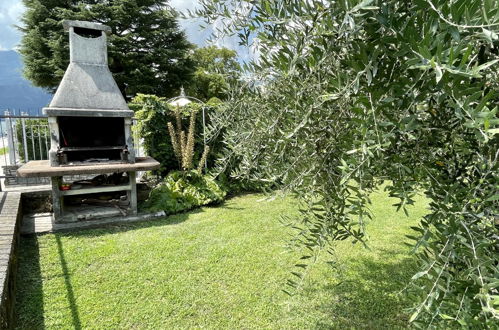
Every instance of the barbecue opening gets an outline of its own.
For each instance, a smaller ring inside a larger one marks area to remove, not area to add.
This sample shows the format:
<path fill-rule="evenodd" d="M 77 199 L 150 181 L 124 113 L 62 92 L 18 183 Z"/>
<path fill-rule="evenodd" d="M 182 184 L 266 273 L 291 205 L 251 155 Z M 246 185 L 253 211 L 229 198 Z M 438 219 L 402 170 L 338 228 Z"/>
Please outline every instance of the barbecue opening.
<path fill-rule="evenodd" d="M 75 33 L 80 36 L 87 38 L 97 38 L 101 36 L 103 31 L 91 29 L 78 27 L 74 27 L 74 33 Z"/>
<path fill-rule="evenodd" d="M 64 164 L 68 162 L 102 162 L 119 160 L 123 161 L 127 161 L 128 148 L 125 141 L 124 118 L 102 117 L 58 117 L 59 133 L 59 147 L 58 154 L 60 163 Z"/>

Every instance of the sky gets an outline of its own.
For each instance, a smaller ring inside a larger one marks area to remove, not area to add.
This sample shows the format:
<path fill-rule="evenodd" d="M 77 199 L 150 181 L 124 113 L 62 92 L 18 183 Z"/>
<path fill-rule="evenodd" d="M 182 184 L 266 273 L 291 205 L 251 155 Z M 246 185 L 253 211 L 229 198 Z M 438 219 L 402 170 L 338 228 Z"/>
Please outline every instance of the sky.
<path fill-rule="evenodd" d="M 20 0 L 0 0 L 0 50 L 7 50 L 12 49 L 19 43 L 21 36 L 20 32 L 16 30 L 16 29 L 13 25 L 20 23 L 19 16 L 24 12 L 24 8 Z"/>
<path fill-rule="evenodd" d="M 20 17 L 24 11 L 24 7 L 21 0 L 0 0 L 0 50 L 7 50 L 14 49 L 21 39 L 21 33 L 13 25 L 20 25 Z M 189 41 L 202 47 L 207 45 L 206 41 L 210 36 L 212 30 L 200 30 L 200 20 L 180 20 L 181 28 L 185 30 Z M 234 38 L 224 38 L 226 39 L 216 41 L 214 44 L 236 50 L 243 61 L 247 60 L 251 57 L 246 49 L 238 46 L 238 41 Z M 180 11 L 184 11 L 187 9 L 193 10 L 197 5 L 197 0 L 170 0 L 170 5 Z"/>

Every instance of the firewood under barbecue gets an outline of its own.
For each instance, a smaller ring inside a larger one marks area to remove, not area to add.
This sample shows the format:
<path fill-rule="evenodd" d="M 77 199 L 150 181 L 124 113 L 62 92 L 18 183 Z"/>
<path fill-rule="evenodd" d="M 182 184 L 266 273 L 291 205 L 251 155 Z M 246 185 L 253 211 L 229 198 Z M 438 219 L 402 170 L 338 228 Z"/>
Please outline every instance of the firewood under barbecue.
<path fill-rule="evenodd" d="M 120 213 L 124 216 L 128 215 L 127 214 L 129 203 L 125 200 L 117 199 L 107 200 L 103 200 L 92 198 L 84 198 L 86 199 L 82 199 L 82 204 L 101 206 L 110 206 L 114 207 L 119 210 Z"/>
<path fill-rule="evenodd" d="M 101 174 L 89 180 L 79 180 L 72 183 L 74 184 L 78 184 L 95 186 L 108 185 L 116 185 L 123 184 L 128 182 L 128 178 L 124 176 L 122 172 L 117 172 L 110 175 L 102 174 Z"/>
<path fill-rule="evenodd" d="M 104 205 L 113 205 L 124 206 L 128 206 L 129 202 L 125 200 L 116 199 L 106 200 L 99 199 L 95 198 L 83 198 L 81 201 L 82 204 Z"/>

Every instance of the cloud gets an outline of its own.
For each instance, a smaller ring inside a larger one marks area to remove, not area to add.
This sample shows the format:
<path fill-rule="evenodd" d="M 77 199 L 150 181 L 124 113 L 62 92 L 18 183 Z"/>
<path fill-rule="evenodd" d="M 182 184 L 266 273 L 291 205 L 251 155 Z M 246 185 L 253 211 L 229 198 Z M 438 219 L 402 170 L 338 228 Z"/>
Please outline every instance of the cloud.
<path fill-rule="evenodd" d="M 203 22 L 201 19 L 180 19 L 179 21 L 181 29 L 182 29 L 186 32 L 187 38 L 189 41 L 201 47 L 206 46 L 207 44 L 207 40 L 211 37 L 212 30 L 209 26 L 206 30 L 202 28 Z"/>
<path fill-rule="evenodd" d="M 247 61 L 253 59 L 255 54 L 254 48 L 251 48 L 240 46 L 238 37 L 234 36 L 225 36 L 215 37 L 211 42 L 209 41 L 213 36 L 213 32 L 217 30 L 217 28 L 221 28 L 221 22 L 217 21 L 214 24 L 203 29 L 202 26 L 206 25 L 201 18 L 197 18 L 193 19 L 182 19 L 179 21 L 181 28 L 185 30 L 188 40 L 193 43 L 201 47 L 206 46 L 209 44 L 213 44 L 219 47 L 225 47 L 236 51 L 242 61 Z M 197 0 L 171 0 L 170 5 L 179 11 L 185 13 L 189 10 L 192 11 L 200 6 Z M 238 9 L 242 12 L 246 11 L 250 8 Z"/>
<path fill-rule="evenodd" d="M 195 0 L 171 0 L 170 3 L 170 5 L 180 11 L 183 11 L 188 9 L 192 10 L 198 7 L 198 2 Z"/>
<path fill-rule="evenodd" d="M 201 47 L 206 46 L 207 42 L 212 32 L 212 30 L 209 26 L 206 30 L 202 28 L 203 23 L 202 19 L 196 18 L 190 19 L 179 19 L 179 23 L 181 28 L 186 32 L 187 37 L 189 41 Z M 171 0 L 170 5 L 178 11 L 182 13 L 186 14 L 188 10 L 194 11 L 199 5 L 196 0 Z"/>
<path fill-rule="evenodd" d="M 20 16 L 24 11 L 24 7 L 21 0 L 0 0 L 0 42 L 1 46 L 0 49 L 12 49 L 18 44 L 20 40 L 21 34 L 14 26 L 20 24 Z"/>

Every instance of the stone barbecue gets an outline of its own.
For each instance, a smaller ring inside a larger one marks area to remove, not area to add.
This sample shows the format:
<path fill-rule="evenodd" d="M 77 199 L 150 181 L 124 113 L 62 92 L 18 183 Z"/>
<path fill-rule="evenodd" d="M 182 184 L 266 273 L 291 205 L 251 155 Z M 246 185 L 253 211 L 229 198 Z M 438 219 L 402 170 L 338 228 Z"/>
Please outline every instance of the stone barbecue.
<path fill-rule="evenodd" d="M 52 186 L 54 221 L 63 222 L 91 219 L 91 212 L 80 207 L 73 211 L 65 208 L 65 197 L 80 195 L 90 196 L 87 200 L 100 201 L 89 195 L 126 191 L 128 208 L 114 204 L 114 214 L 118 211 L 123 215 L 137 213 L 136 182 L 136 171 L 150 170 L 159 167 L 159 163 L 149 157 L 136 159 L 131 130 L 133 112 L 128 107 L 108 67 L 107 48 L 107 35 L 111 33 L 110 27 L 98 23 L 79 21 L 63 21 L 64 29 L 69 32 L 70 50 L 70 63 L 58 88 L 49 106 L 43 109 L 48 118 L 51 141 L 51 147 L 49 153 L 49 161 L 30 161 L 18 170 L 18 174 L 23 177 L 44 176 L 51 176 Z M 69 183 L 63 181 L 63 175 L 90 174 L 100 174 L 99 180 L 91 180 Z M 102 216 L 108 213 L 96 212 Z"/>

